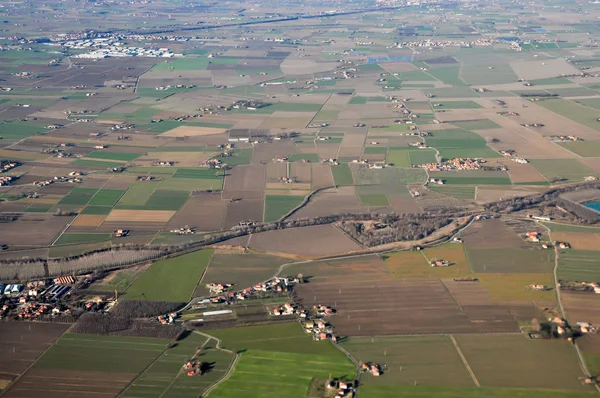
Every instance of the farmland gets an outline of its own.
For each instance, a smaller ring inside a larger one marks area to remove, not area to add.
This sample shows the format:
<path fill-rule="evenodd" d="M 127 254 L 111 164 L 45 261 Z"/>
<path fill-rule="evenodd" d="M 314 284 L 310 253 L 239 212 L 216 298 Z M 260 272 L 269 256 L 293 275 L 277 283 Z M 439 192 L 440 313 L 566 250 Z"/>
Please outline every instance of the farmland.
<path fill-rule="evenodd" d="M 233 329 L 210 332 L 223 341 L 224 348 L 235 349 L 240 354 L 231 377 L 209 395 L 211 396 L 224 397 L 236 396 L 240 394 L 255 397 L 266 397 L 270 395 L 273 383 L 277 384 L 283 395 L 293 397 L 305 397 L 312 378 L 342 377 L 350 379 L 355 378 L 356 370 L 350 361 L 328 342 L 316 342 L 303 332 L 300 326 L 295 322 L 278 325 L 249 327 L 241 329 Z"/>
<path fill-rule="evenodd" d="M 202 250 L 193 253 L 169 259 L 156 262 L 129 287 L 124 294 L 124 298 L 129 299 L 140 299 L 162 301 L 186 302 L 190 299 L 196 288 L 213 254 L 213 250 Z"/>
<path fill-rule="evenodd" d="M 6 397 L 294 397 L 323 398 L 337 395 L 337 388 L 324 387 L 329 378 L 354 381 L 360 362 L 380 364 L 382 375 L 362 374 L 357 388 L 359 397 L 571 397 L 595 392 L 579 378 L 600 373 L 600 341 L 594 333 L 575 334 L 577 349 L 566 340 L 578 321 L 600 326 L 600 307 L 593 292 L 600 280 L 600 214 L 589 204 L 600 201 L 600 95 L 597 3 L 550 0 L 475 2 L 218 2 L 94 2 L 21 0 L 2 6 L 0 77 L 0 286 L 0 321 L 0 388 Z M 202 375 L 190 377 L 182 365 L 195 357 Z M 305 324 L 326 322 L 307 334 Z M 566 318 L 563 334 L 555 317 Z"/>

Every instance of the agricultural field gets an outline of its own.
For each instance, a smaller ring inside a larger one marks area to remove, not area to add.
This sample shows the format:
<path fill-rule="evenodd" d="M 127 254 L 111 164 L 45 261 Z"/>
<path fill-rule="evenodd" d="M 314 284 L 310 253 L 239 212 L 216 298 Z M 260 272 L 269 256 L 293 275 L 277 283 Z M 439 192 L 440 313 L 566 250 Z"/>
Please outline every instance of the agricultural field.
<path fill-rule="evenodd" d="M 153 264 L 141 275 L 134 282 L 123 294 L 123 299 L 138 300 L 142 299 L 147 300 L 181 302 L 186 302 L 190 300 L 192 295 L 200 282 L 205 270 L 209 263 L 213 254 L 213 250 L 209 249 L 205 249 L 188 254 L 157 262 Z"/>
<path fill-rule="evenodd" d="M 102 336 L 65 334 L 37 360 L 34 365 L 9 389 L 7 396 L 29 396 L 40 393 L 52 397 L 64 394 L 63 385 L 69 384 L 70 391 L 98 397 L 107 395 L 116 396 L 124 388 L 141 372 L 161 355 L 165 349 L 166 340 L 115 336 Z"/>
<path fill-rule="evenodd" d="M 313 378 L 325 379 L 330 376 L 352 379 L 356 376 L 356 369 L 350 361 L 328 341 L 316 342 L 311 339 L 296 322 L 282 324 L 210 331 L 210 334 L 220 339 L 224 348 L 238 353 L 238 358 L 234 366 L 232 375 L 212 392 L 209 396 L 230 397 L 242 395 L 254 397 L 268 397 L 272 392 L 273 383 L 277 385 L 282 394 L 291 397 L 305 397 Z"/>
<path fill-rule="evenodd" d="M 326 398 L 337 394 L 323 386 L 329 377 L 355 380 L 357 363 L 375 361 L 384 367 L 382 376 L 360 375 L 360 397 L 571 397 L 595 392 L 580 384 L 583 360 L 593 375 L 600 373 L 600 340 L 588 335 L 576 341 L 581 354 L 564 339 L 530 339 L 526 332 L 536 319 L 564 316 L 570 324 L 585 320 L 600 325 L 600 309 L 590 286 L 576 286 L 575 281 L 600 282 L 600 213 L 592 209 L 600 183 L 600 54 L 595 46 L 600 13 L 595 2 L 541 1 L 430 3 L 366 2 L 193 2 L 90 2 L 22 0 L 3 6 L 0 69 L 0 230 L 0 285 L 23 284 L 23 291 L 0 292 L 0 391 L 8 397 L 280 397 Z M 326 318 L 338 342 L 316 341 L 303 331 L 298 314 L 277 317 L 270 306 L 289 303 L 303 307 L 332 306 L 336 313 Z M 129 336 L 67 334 L 67 325 L 95 317 L 103 331 L 123 327 Z M 163 331 L 161 322 L 192 330 L 177 341 L 147 338 L 148 330 Z M 120 305 L 177 312 L 172 320 L 144 310 L 142 316 L 118 316 Z M 69 294 L 29 293 L 39 280 L 56 285 L 68 281 Z M 300 275 L 303 283 L 262 291 L 271 278 Z M 181 365 L 193 356 L 203 363 L 202 376 L 188 377 Z M 43 299 L 50 306 L 45 314 L 27 312 Z M 560 279 L 584 291 L 556 290 Z M 571 249 L 554 249 L 554 241 L 569 242 Z"/>

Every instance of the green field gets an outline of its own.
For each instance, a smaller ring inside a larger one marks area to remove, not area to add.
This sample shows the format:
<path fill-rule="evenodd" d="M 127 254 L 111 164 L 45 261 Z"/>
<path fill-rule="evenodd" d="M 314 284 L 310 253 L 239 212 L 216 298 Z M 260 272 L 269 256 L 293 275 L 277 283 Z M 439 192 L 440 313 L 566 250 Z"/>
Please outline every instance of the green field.
<path fill-rule="evenodd" d="M 47 351 L 43 355 L 34 365 L 34 369 L 57 369 L 75 371 L 111 372 L 120 373 L 130 373 L 135 374 L 141 372 L 164 351 L 165 345 L 170 340 L 114 336 L 105 336 L 74 334 L 65 334 Z"/>
<path fill-rule="evenodd" d="M 488 119 L 482 119 L 478 120 L 458 121 L 450 123 L 457 127 L 468 130 L 481 130 L 501 128 L 501 126 L 492 121 Z"/>
<path fill-rule="evenodd" d="M 176 346 L 166 351 L 140 375 L 130 385 L 120 396 L 134 398 L 150 398 L 158 396 L 185 398 L 198 397 L 201 392 L 224 376 L 225 371 L 233 359 L 231 354 L 214 348 L 216 341 L 196 333 L 190 333 L 187 337 L 177 342 Z M 206 373 L 193 377 L 187 376 L 182 368 L 183 364 L 193 358 L 196 353 L 200 353 L 197 360 L 207 364 Z"/>
<path fill-rule="evenodd" d="M 471 176 L 467 171 L 453 175 L 449 175 L 448 173 L 442 173 L 432 172 L 430 176 L 437 178 L 442 178 L 445 184 L 450 185 L 511 185 L 511 181 L 507 173 L 505 177 L 500 176 L 490 175 L 490 177 L 480 176 Z"/>
<path fill-rule="evenodd" d="M 433 110 L 440 109 L 479 109 L 484 107 L 473 101 L 444 101 L 440 102 L 432 101 L 432 104 L 439 104 L 439 107 L 433 106 Z"/>
<path fill-rule="evenodd" d="M 15 141 L 19 141 L 28 137 L 40 134 L 48 130 L 45 126 L 28 122 L 14 121 L 4 121 L 0 123 L 0 136 L 5 140 Z"/>
<path fill-rule="evenodd" d="M 526 249 L 511 247 L 501 248 L 467 249 L 467 255 L 473 272 L 484 273 L 541 273 L 550 272 L 554 265 L 554 254 L 552 250 L 543 250 L 536 248 Z"/>
<path fill-rule="evenodd" d="M 600 122 L 597 121 L 598 115 L 598 111 L 578 104 L 573 102 L 562 99 L 550 99 L 536 103 L 541 106 L 569 119 L 596 130 L 600 130 Z"/>
<path fill-rule="evenodd" d="M 137 182 L 131 185 L 127 192 L 123 195 L 118 203 L 118 206 L 143 206 L 157 188 L 160 183 L 161 182 L 150 181 L 146 182 Z"/>
<path fill-rule="evenodd" d="M 565 142 L 559 143 L 562 147 L 583 157 L 600 157 L 600 141 L 579 141 L 577 142 Z"/>
<path fill-rule="evenodd" d="M 593 170 L 576 159 L 531 159 L 530 163 L 547 179 L 552 182 L 553 180 L 557 182 L 570 182 L 581 181 L 588 176 L 597 176 L 598 174 Z"/>
<path fill-rule="evenodd" d="M 372 207 L 384 207 L 389 206 L 389 202 L 386 195 L 381 193 L 359 193 L 359 197 L 361 201 L 365 206 Z"/>
<path fill-rule="evenodd" d="M 387 152 L 387 147 L 379 146 L 367 146 L 369 147 L 365 147 L 363 151 L 364 155 L 379 154 L 386 154 Z"/>
<path fill-rule="evenodd" d="M 164 301 L 179 302 L 186 302 L 191 299 L 192 294 L 195 290 L 213 254 L 213 249 L 205 249 L 192 253 L 156 262 L 129 287 L 123 295 L 124 299 Z"/>
<path fill-rule="evenodd" d="M 350 361 L 328 341 L 313 341 L 311 337 L 303 332 L 301 326 L 296 322 L 240 328 L 211 330 L 210 334 L 222 340 L 223 347 L 241 353 L 232 375 L 216 389 L 210 393 L 210 397 L 273 397 L 273 388 L 277 388 L 277 396 L 305 398 L 312 378 L 343 377 L 353 380 L 356 376 L 356 370 Z"/>
<path fill-rule="evenodd" d="M 455 86 L 466 86 L 467 84 L 460 77 L 461 66 L 457 64 L 455 65 L 447 66 L 429 69 L 428 73 L 433 76 L 437 79 L 447 84 Z"/>
<path fill-rule="evenodd" d="M 352 168 L 354 179 L 356 185 L 404 184 L 411 183 L 423 183 L 426 179 L 426 174 L 424 170 L 420 169 L 407 169 L 390 167 L 388 168 L 380 169 L 358 168 Z"/>
<path fill-rule="evenodd" d="M 419 165 L 423 164 L 436 162 L 435 154 L 436 154 L 435 150 L 431 149 L 419 149 L 417 150 L 413 150 L 409 151 L 410 164 Z"/>
<path fill-rule="evenodd" d="M 558 278 L 563 280 L 578 281 L 600 281 L 600 259 L 597 251 L 579 250 L 568 249 L 560 252 L 559 257 Z"/>
<path fill-rule="evenodd" d="M 475 187 L 467 186 L 460 186 L 432 185 L 428 188 L 433 191 L 441 194 L 459 199 L 471 200 L 475 199 Z"/>
<path fill-rule="evenodd" d="M 125 191 L 121 190 L 101 189 L 96 193 L 88 203 L 89 206 L 107 206 L 111 207 L 115 205 L 119 200 Z"/>
<path fill-rule="evenodd" d="M 87 243 L 107 241 L 111 239 L 111 235 L 108 233 L 64 233 L 55 243 L 55 245 L 77 244 L 82 243 Z"/>
<path fill-rule="evenodd" d="M 577 355 L 571 344 L 564 340 L 531 340 L 520 334 L 514 335 L 495 335 L 459 335 L 455 336 L 458 345 L 478 380 L 481 385 L 487 387 L 523 388 L 542 389 L 566 389 L 582 391 L 592 391 L 591 387 L 581 385 L 578 379 L 582 372 L 577 359 Z M 490 362 L 490 357 L 495 359 Z"/>
<path fill-rule="evenodd" d="M 36 212 L 38 213 L 47 212 L 54 206 L 51 204 L 43 204 L 31 203 L 25 210 L 25 212 Z"/>
<path fill-rule="evenodd" d="M 412 385 L 416 382 L 420 386 L 433 386 L 440 385 L 469 387 L 474 385 L 470 376 L 451 340 L 450 336 L 391 336 L 389 337 L 351 337 L 341 344 L 356 360 L 364 363 L 373 362 L 387 365 L 384 375 L 377 377 L 367 374 L 361 377 L 360 396 L 365 392 L 361 389 L 369 385 L 382 385 L 391 386 Z"/>
<path fill-rule="evenodd" d="M 232 150 L 232 157 L 218 157 L 222 162 L 230 166 L 234 166 L 247 165 L 251 163 L 252 155 L 252 148 L 243 148 L 239 149 Z"/>
<path fill-rule="evenodd" d="M 394 149 L 390 148 L 387 157 L 387 161 L 395 167 L 406 168 L 411 168 L 411 163 L 410 150 L 403 148 L 398 149 Z M 422 164 L 420 163 L 412 163 L 415 164 Z"/>
<path fill-rule="evenodd" d="M 203 168 L 178 168 L 173 175 L 173 178 L 186 178 L 188 179 L 193 178 L 202 179 L 223 180 L 223 171 L 219 170 L 215 170 Z"/>
<path fill-rule="evenodd" d="M 190 191 L 215 190 L 221 190 L 223 186 L 223 176 L 217 179 L 185 178 L 178 178 L 164 177 L 158 188 L 160 190 Z"/>
<path fill-rule="evenodd" d="M 289 162 L 305 161 L 314 163 L 318 163 L 320 159 L 319 158 L 318 154 L 310 153 L 303 153 L 301 154 L 293 154 L 288 158 Z"/>
<path fill-rule="evenodd" d="M 89 167 L 100 169 L 107 169 L 119 167 L 124 164 L 121 162 L 114 162 L 98 160 L 77 159 L 69 164 L 76 166 L 80 166 Z"/>
<path fill-rule="evenodd" d="M 440 151 L 441 156 L 445 159 L 450 159 L 458 157 L 477 157 L 492 158 L 501 157 L 498 153 L 487 147 L 485 139 L 477 134 L 467 130 L 461 129 L 450 129 L 435 131 L 433 137 L 426 137 L 426 144 Z"/>
<path fill-rule="evenodd" d="M 353 185 L 354 181 L 350 167 L 346 164 L 338 164 L 340 165 L 330 167 L 333 175 L 335 185 L 339 186 L 346 185 Z"/>
<path fill-rule="evenodd" d="M 545 398 L 572 398 L 597 396 L 597 393 L 589 392 L 557 390 L 537 389 L 489 388 L 480 388 L 474 387 L 468 388 L 446 387 L 412 386 L 383 386 L 365 385 L 360 388 L 360 395 L 370 398 L 387 398 L 395 396 L 406 398 L 429 398 L 433 397 L 440 398 Z"/>
<path fill-rule="evenodd" d="M 143 207 L 144 209 L 149 210 L 178 210 L 189 198 L 189 193 L 186 191 L 158 190 L 158 189 L 152 193 L 152 194 Z"/>
<path fill-rule="evenodd" d="M 198 58 L 181 58 L 157 63 L 152 69 L 152 71 L 170 71 L 193 70 L 204 70 L 208 65 L 210 60 L 206 57 L 200 57 Z"/>
<path fill-rule="evenodd" d="M 89 188 L 74 188 L 65 196 L 59 201 L 58 205 L 84 205 L 88 203 L 94 196 L 98 191 L 97 189 Z"/>
<path fill-rule="evenodd" d="M 282 217 L 300 204 L 304 200 L 304 196 L 280 195 L 266 195 L 265 202 L 264 222 L 278 221 Z"/>
<path fill-rule="evenodd" d="M 96 151 L 86 155 L 87 158 L 100 159 L 112 160 L 121 161 L 131 161 L 142 155 L 138 153 L 115 152 L 105 151 Z"/>

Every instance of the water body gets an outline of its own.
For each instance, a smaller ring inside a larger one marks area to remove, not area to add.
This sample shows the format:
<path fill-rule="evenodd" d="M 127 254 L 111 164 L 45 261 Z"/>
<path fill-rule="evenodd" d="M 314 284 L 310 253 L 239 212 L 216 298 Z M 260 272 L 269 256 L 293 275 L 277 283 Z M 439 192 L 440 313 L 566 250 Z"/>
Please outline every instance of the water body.
<path fill-rule="evenodd" d="M 589 202 L 591 203 L 586 203 L 584 206 L 594 210 L 600 212 L 600 202 Z"/>

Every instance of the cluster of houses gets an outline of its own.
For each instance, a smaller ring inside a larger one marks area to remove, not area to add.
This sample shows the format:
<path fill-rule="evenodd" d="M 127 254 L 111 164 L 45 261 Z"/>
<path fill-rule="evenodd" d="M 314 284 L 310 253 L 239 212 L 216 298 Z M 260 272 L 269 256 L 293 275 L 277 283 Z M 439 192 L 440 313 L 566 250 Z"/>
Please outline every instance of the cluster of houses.
<path fill-rule="evenodd" d="M 255 284 L 254 286 L 237 291 L 229 291 L 233 285 L 229 283 L 211 283 L 206 285 L 212 294 L 217 294 L 215 296 L 198 303 L 201 304 L 221 304 L 225 303 L 229 304 L 253 298 L 253 297 L 267 293 L 287 293 L 292 286 L 300 282 L 299 278 L 282 278 L 276 277 L 264 283 Z"/>
<path fill-rule="evenodd" d="M 192 377 L 190 376 L 195 376 L 201 374 L 201 363 L 198 361 L 191 360 L 191 361 L 186 362 L 183 366 L 184 371 L 186 371 L 186 375 Z"/>
<path fill-rule="evenodd" d="M 293 315 L 297 315 L 304 319 L 307 316 L 306 311 L 298 307 L 296 307 L 289 303 L 285 303 L 285 304 L 269 309 L 269 314 L 276 316 Z"/>
<path fill-rule="evenodd" d="M 3 173 L 8 171 L 19 166 L 20 164 L 19 162 L 11 161 L 0 161 L 0 173 Z"/>
<path fill-rule="evenodd" d="M 482 46 L 490 46 L 498 42 L 494 39 L 479 38 L 472 41 L 465 41 L 441 40 L 427 39 L 412 41 L 407 41 L 395 43 L 393 47 L 400 48 L 408 47 L 410 48 L 419 47 L 432 48 L 455 47 L 468 48 Z"/>
<path fill-rule="evenodd" d="M 296 182 L 296 178 L 294 177 L 281 177 L 280 180 L 283 183 L 287 184 L 291 184 Z"/>
<path fill-rule="evenodd" d="M 131 230 L 123 229 L 118 229 L 113 232 L 114 236 L 118 238 L 121 237 L 125 237 L 129 235 L 130 231 Z"/>
<path fill-rule="evenodd" d="M 429 171 L 453 171 L 476 170 L 480 169 L 486 161 L 480 158 L 454 158 L 440 164 L 435 162 L 431 163 L 423 164 L 419 165 L 419 167 L 427 169 Z"/>
<path fill-rule="evenodd" d="M 223 167 L 223 164 L 221 160 L 217 158 L 210 158 L 212 159 L 208 159 L 201 162 L 200 166 L 205 167 L 213 168 L 215 169 L 219 169 Z M 223 153 L 222 152 L 221 157 L 228 157 L 232 155 L 228 153 Z"/>
<path fill-rule="evenodd" d="M 313 339 L 318 341 L 329 340 L 336 344 L 337 338 L 333 326 L 328 323 L 322 319 L 317 319 L 313 320 L 306 318 L 304 325 L 305 331 L 312 335 Z"/>
<path fill-rule="evenodd" d="M 175 233 L 179 235 L 191 235 L 195 234 L 195 229 L 188 226 L 184 226 L 177 229 L 170 230 L 171 233 Z"/>
<path fill-rule="evenodd" d="M 15 315 L 17 319 L 28 320 L 34 320 L 50 313 L 57 316 L 61 311 L 52 304 L 61 298 L 71 290 L 71 286 L 77 281 L 73 276 L 65 276 L 46 281 L 45 280 L 31 281 L 25 285 L 21 284 L 9 284 L 5 285 L 0 282 L 0 292 L 4 297 L 4 304 L 0 313 L 0 318 L 8 316 L 12 309 L 15 309 Z M 68 314 L 71 312 L 64 312 Z"/>
<path fill-rule="evenodd" d="M 548 137 L 551 141 L 558 142 L 574 142 L 583 141 L 585 140 L 581 138 L 573 135 L 552 135 Z"/>
<path fill-rule="evenodd" d="M 170 167 L 174 166 L 175 162 L 173 161 L 166 161 L 160 160 L 153 163 L 154 166 L 163 166 Z"/>
<path fill-rule="evenodd" d="M 422 142 L 412 142 L 408 144 L 410 145 L 409 146 L 418 148 L 419 149 L 425 149 L 429 147 L 426 143 Z"/>
<path fill-rule="evenodd" d="M 157 179 L 157 177 L 151 176 L 138 176 L 136 180 L 137 181 L 141 182 L 145 182 L 156 181 Z"/>
<path fill-rule="evenodd" d="M 361 366 L 361 372 L 366 373 L 370 373 L 374 376 L 380 376 L 382 372 L 381 367 L 377 364 L 373 364 L 369 363 L 367 364 L 363 363 Z"/>
<path fill-rule="evenodd" d="M 10 176 L 0 176 L 0 186 L 7 186 L 11 184 L 15 179 L 16 181 L 16 177 Z"/>
<path fill-rule="evenodd" d="M 116 124 L 110 127 L 111 132 L 112 131 L 123 130 L 127 130 L 135 128 L 135 124 L 123 123 L 121 124 Z"/>
<path fill-rule="evenodd" d="M 355 389 L 354 383 L 346 382 L 342 380 L 336 379 L 330 379 L 327 383 L 327 390 L 333 390 L 335 393 L 335 397 L 340 398 L 349 397 L 353 397 Z M 331 395 L 326 395 L 329 396 Z"/>
<path fill-rule="evenodd" d="M 83 174 L 72 174 L 73 172 L 66 176 L 56 176 L 52 178 L 38 181 L 34 181 L 33 184 L 39 187 L 43 187 L 51 184 L 61 182 L 76 183 L 80 183 L 84 180 L 78 177 Z"/>
<path fill-rule="evenodd" d="M 513 150 L 500 150 L 499 152 L 504 156 L 509 158 L 514 162 L 521 164 L 527 164 L 528 160 L 522 157 L 516 155 L 516 152 Z"/>
<path fill-rule="evenodd" d="M 451 263 L 449 261 L 441 260 L 432 260 L 434 261 L 430 261 L 431 268 L 432 267 L 447 267 L 451 266 Z"/>
<path fill-rule="evenodd" d="M 172 324 L 177 317 L 178 317 L 178 313 L 176 312 L 171 312 L 171 313 L 160 315 L 157 317 L 157 321 L 163 325 Z"/>
<path fill-rule="evenodd" d="M 196 87 L 196 85 L 188 85 L 178 84 L 176 85 L 156 86 L 155 89 L 157 91 L 166 91 L 174 88 L 179 89 L 191 89 Z"/>
<path fill-rule="evenodd" d="M 428 182 L 428 183 L 438 185 L 443 185 L 445 184 L 444 180 L 431 177 Z"/>

